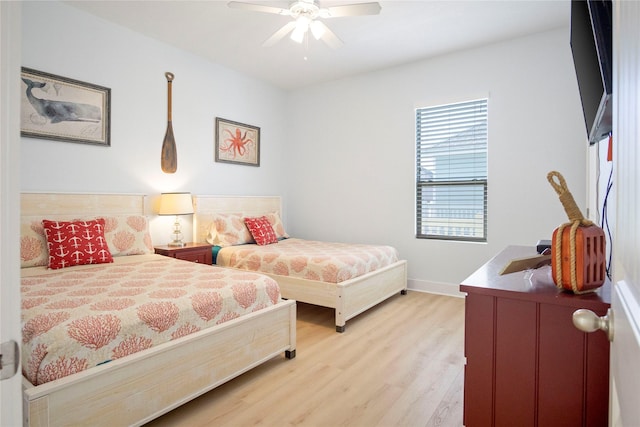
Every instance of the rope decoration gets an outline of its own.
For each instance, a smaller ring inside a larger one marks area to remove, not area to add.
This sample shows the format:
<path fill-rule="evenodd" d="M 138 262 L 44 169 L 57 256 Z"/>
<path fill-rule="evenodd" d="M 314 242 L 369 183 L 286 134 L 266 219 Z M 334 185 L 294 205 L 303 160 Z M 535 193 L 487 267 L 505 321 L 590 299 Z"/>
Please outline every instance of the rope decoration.
<path fill-rule="evenodd" d="M 564 177 L 558 171 L 552 171 L 547 174 L 547 179 L 558 195 L 565 211 L 570 221 L 563 224 L 558 227 L 555 241 L 553 242 L 555 249 L 555 262 L 556 266 L 555 283 L 558 288 L 563 289 L 562 278 L 562 238 L 565 227 L 570 227 L 569 233 L 569 244 L 570 264 L 571 268 L 570 275 L 571 287 L 574 293 L 579 294 L 593 291 L 593 289 L 582 291 L 578 290 L 576 267 L 576 234 L 578 227 L 595 225 L 594 223 L 583 216 L 566 184 Z"/>

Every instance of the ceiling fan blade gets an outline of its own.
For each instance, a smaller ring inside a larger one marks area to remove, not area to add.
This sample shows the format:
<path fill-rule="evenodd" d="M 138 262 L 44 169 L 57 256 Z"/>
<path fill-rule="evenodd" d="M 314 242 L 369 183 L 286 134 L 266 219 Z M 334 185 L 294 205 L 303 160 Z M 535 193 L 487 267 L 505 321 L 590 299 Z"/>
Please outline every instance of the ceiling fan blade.
<path fill-rule="evenodd" d="M 343 44 L 342 40 L 336 36 L 334 32 L 329 29 L 325 24 L 320 21 L 315 21 L 320 23 L 323 28 L 324 26 L 324 32 L 320 38 L 329 46 L 334 49 L 340 48 Z"/>
<path fill-rule="evenodd" d="M 240 2 L 236 1 L 229 1 L 227 4 L 228 7 L 233 8 L 266 13 L 276 14 L 290 16 L 290 10 L 286 9 L 258 4 Z"/>
<path fill-rule="evenodd" d="M 327 16 L 322 16 L 327 18 L 338 17 L 350 16 L 367 15 L 376 15 L 380 13 L 381 7 L 379 3 L 375 2 L 368 3 L 363 3 L 346 5 L 330 7 L 326 8 Z"/>
<path fill-rule="evenodd" d="M 296 25 L 296 21 L 291 21 L 283 26 L 264 42 L 263 45 L 264 47 L 268 47 L 272 46 L 283 38 L 294 29 Z"/>

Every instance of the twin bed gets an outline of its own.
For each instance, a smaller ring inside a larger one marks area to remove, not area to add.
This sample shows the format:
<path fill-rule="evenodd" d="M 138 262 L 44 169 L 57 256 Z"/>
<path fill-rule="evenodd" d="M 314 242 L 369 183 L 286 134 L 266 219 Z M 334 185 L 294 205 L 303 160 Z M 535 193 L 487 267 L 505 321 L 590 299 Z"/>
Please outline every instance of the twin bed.
<path fill-rule="evenodd" d="M 220 264 L 226 258 L 228 267 L 202 265 L 153 254 L 143 195 L 109 195 L 24 193 L 21 200 L 21 274 L 23 339 L 22 346 L 24 424 L 32 426 L 74 425 L 140 425 L 283 353 L 288 359 L 296 356 L 296 300 L 335 309 L 336 331 L 344 332 L 346 321 L 395 294 L 406 292 L 406 261 L 398 259 L 395 248 L 378 246 L 331 244 L 288 238 L 280 220 L 281 202 L 279 197 L 194 196 L 194 241 L 213 241 L 218 250 L 214 255 Z M 46 239 L 42 229 L 43 219 L 52 220 L 49 231 L 57 233 L 62 224 L 80 226 L 95 218 L 103 218 L 104 235 L 114 262 L 67 266 L 68 256 L 59 269 L 47 268 L 51 254 L 69 255 L 55 243 L 62 238 Z M 242 217 L 268 216 L 278 237 L 277 244 L 263 245 L 248 242 Z M 225 226 L 236 227 L 242 236 L 224 232 Z M 289 247 L 296 251 L 292 260 L 285 259 Z M 248 262 L 242 260 L 234 251 L 247 252 Z M 252 248 L 264 251 L 259 255 L 248 251 Z"/>

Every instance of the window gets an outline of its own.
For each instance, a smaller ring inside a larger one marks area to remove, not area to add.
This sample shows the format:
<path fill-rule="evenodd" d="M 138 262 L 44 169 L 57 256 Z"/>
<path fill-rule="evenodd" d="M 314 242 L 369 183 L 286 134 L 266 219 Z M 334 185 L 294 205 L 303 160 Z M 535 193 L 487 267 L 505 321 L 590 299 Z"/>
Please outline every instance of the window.
<path fill-rule="evenodd" d="M 486 242 L 487 235 L 487 98 L 473 101 L 416 109 L 416 204 L 417 212 L 416 237 L 420 238 Z"/>

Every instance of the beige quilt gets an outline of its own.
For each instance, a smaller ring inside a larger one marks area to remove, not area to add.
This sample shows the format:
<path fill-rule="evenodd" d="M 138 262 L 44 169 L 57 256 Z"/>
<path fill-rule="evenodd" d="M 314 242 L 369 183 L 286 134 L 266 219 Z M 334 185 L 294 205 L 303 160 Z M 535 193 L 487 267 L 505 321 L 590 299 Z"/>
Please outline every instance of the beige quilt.
<path fill-rule="evenodd" d="M 274 244 L 260 246 L 256 244 L 247 244 L 221 248 L 217 255 L 216 264 L 222 266 L 277 275 L 288 276 L 332 283 L 339 283 L 365 274 L 387 266 L 398 261 L 398 253 L 396 249 L 390 246 L 340 243 L 325 242 L 293 238 L 289 238 Z"/>
<path fill-rule="evenodd" d="M 34 385 L 42 384 L 151 347 L 275 304 L 280 300 L 280 291 L 276 282 L 266 276 L 251 272 L 245 272 L 194 263 L 157 255 L 155 254 L 117 257 L 114 263 L 71 267 L 59 270 L 48 270 L 44 267 L 22 268 L 21 288 L 22 300 L 22 364 L 24 376 Z"/>

